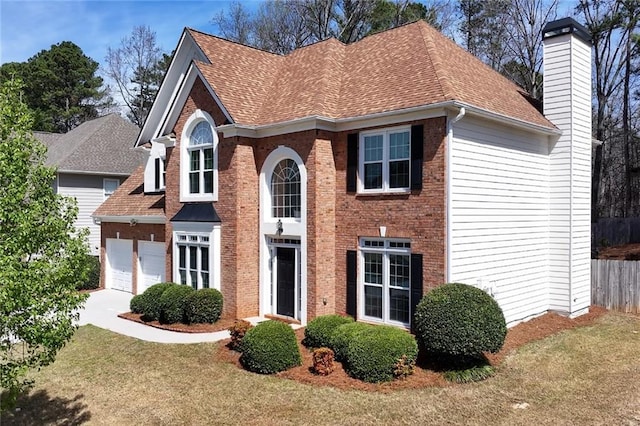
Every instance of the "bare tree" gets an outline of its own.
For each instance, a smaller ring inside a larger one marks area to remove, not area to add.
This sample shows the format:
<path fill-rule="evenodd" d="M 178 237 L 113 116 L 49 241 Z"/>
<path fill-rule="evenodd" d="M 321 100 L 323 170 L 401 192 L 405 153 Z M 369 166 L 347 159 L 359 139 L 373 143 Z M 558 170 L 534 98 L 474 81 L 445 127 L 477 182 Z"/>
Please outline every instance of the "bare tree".
<path fill-rule="evenodd" d="M 156 34 L 147 26 L 135 26 L 128 37 L 122 39 L 119 47 L 115 48 L 109 47 L 105 59 L 106 73 L 115 83 L 125 105 L 128 109 L 127 117 L 137 126 L 142 127 L 151 107 L 163 75 L 159 65 L 162 59 L 162 51 L 156 44 Z"/>
<path fill-rule="evenodd" d="M 249 11 L 245 8 L 241 2 L 236 0 L 230 6 L 228 10 L 222 10 L 212 18 L 212 23 L 218 27 L 218 33 L 225 38 L 243 44 L 249 45 L 252 43 L 253 19 Z"/>
<path fill-rule="evenodd" d="M 511 5 L 509 9 L 509 13 L 506 49 L 506 54 L 510 62 L 503 67 L 503 73 L 516 82 L 535 99 L 542 99 L 542 68 L 543 64 L 542 51 L 542 29 L 546 23 L 556 19 L 558 4 L 558 0 L 511 0 Z"/>

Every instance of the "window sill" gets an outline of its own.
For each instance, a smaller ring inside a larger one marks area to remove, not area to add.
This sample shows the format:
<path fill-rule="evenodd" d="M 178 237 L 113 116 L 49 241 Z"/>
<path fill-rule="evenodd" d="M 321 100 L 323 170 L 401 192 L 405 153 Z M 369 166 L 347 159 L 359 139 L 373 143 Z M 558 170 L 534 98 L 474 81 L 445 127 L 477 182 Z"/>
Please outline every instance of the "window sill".
<path fill-rule="evenodd" d="M 411 195 L 412 191 L 410 189 L 393 191 L 367 192 L 357 192 L 355 197 L 405 197 Z"/>

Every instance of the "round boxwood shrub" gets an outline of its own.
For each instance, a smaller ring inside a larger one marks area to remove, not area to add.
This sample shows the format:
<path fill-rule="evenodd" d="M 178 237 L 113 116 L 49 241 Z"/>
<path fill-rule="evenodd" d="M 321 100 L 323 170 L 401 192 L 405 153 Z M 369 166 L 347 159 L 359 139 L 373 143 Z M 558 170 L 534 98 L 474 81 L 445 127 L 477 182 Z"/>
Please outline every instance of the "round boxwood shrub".
<path fill-rule="evenodd" d="M 295 366 L 301 365 L 302 361 L 297 342 L 296 336 L 290 326 L 280 321 L 269 320 L 261 323 L 248 330 L 242 341 L 241 347 L 242 355 L 240 360 L 244 367 L 250 371 L 263 374 L 271 374 L 286 370 Z"/>
<path fill-rule="evenodd" d="M 341 362 L 345 360 L 348 344 L 352 341 L 354 336 L 375 326 L 364 323 L 356 322 L 351 322 L 338 326 L 333 334 L 331 343 L 327 346 L 334 350 L 335 359 Z"/>
<path fill-rule="evenodd" d="M 188 295 L 185 302 L 186 304 L 186 319 L 188 323 L 214 323 L 219 319 L 222 311 L 223 301 L 223 295 L 216 289 L 209 288 L 198 290 Z"/>
<path fill-rule="evenodd" d="M 365 381 L 374 383 L 394 380 L 398 363 L 413 364 L 417 358 L 418 348 L 415 338 L 404 330 L 395 327 L 379 325 L 370 327 L 354 334 L 347 347 L 345 360 L 347 372 L 353 377 Z"/>
<path fill-rule="evenodd" d="M 143 292 L 140 302 L 139 301 L 143 321 L 150 321 L 159 320 L 161 307 L 160 300 L 164 292 L 172 286 L 177 286 L 177 284 L 169 282 L 154 284 Z"/>
<path fill-rule="evenodd" d="M 327 347 L 331 346 L 334 334 L 337 327 L 341 325 L 354 322 L 351 317 L 332 314 L 318 317 L 309 322 L 305 330 L 304 344 L 308 347 L 314 348 Z"/>
<path fill-rule="evenodd" d="M 160 298 L 160 322 L 166 324 L 182 322 L 186 323 L 186 302 L 188 297 L 196 291 L 192 287 L 185 285 L 174 285 L 176 286 L 171 286 L 164 292 Z"/>
<path fill-rule="evenodd" d="M 100 262 L 98 257 L 91 255 L 87 255 L 85 259 L 89 267 L 88 275 L 85 281 L 77 285 L 75 289 L 81 290 L 85 290 L 98 289 L 100 282 Z"/>
<path fill-rule="evenodd" d="M 130 310 L 132 313 L 141 314 L 143 313 L 143 295 L 141 294 L 139 295 L 133 296 L 131 300 L 130 301 Z"/>
<path fill-rule="evenodd" d="M 429 353 L 450 355 L 456 357 L 479 357 L 484 352 L 496 352 L 500 350 L 504 342 L 507 331 L 505 319 L 502 310 L 494 299 L 485 292 L 477 288 L 465 284 L 453 283 L 438 287 L 426 294 L 417 306 L 415 317 L 415 325 L 416 337 L 421 347 Z"/>

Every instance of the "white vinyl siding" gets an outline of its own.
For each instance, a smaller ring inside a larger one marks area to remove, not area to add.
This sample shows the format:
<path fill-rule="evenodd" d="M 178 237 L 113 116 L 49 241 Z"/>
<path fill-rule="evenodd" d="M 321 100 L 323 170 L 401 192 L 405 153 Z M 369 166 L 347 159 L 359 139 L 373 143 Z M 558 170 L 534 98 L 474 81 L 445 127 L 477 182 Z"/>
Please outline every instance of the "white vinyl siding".
<path fill-rule="evenodd" d="M 550 214 L 550 309 L 572 314 L 588 307 L 590 302 L 590 229 L 591 165 L 591 146 L 590 47 L 570 35 L 545 40 L 545 78 L 544 82 L 545 104 L 545 114 L 563 133 L 550 152 L 551 195 Z"/>
<path fill-rule="evenodd" d="M 102 204 L 105 199 L 104 190 L 104 176 L 59 173 L 57 181 L 57 189 L 59 194 L 70 197 L 75 198 L 78 204 L 78 216 L 75 224 L 76 228 L 88 228 L 90 233 L 88 238 L 92 255 L 99 255 L 100 239 L 100 225 L 95 225 L 91 216 L 96 209 Z"/>
<path fill-rule="evenodd" d="M 467 117 L 455 124 L 453 132 L 454 138 L 451 150 L 451 252 L 451 281 L 477 286 L 492 293 L 504 311 L 507 322 L 512 322 L 545 312 L 548 308 L 548 261 L 549 169 L 547 138 Z"/>

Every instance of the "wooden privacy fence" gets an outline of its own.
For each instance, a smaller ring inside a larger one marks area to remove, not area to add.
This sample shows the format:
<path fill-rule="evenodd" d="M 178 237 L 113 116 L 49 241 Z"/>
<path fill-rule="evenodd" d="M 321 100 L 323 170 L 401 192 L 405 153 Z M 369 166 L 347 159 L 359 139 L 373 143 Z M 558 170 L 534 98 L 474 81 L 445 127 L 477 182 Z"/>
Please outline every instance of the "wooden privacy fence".
<path fill-rule="evenodd" d="M 625 312 L 640 313 L 640 261 L 592 259 L 591 264 L 591 286 L 592 304 L 605 307 L 609 309 Z"/>

